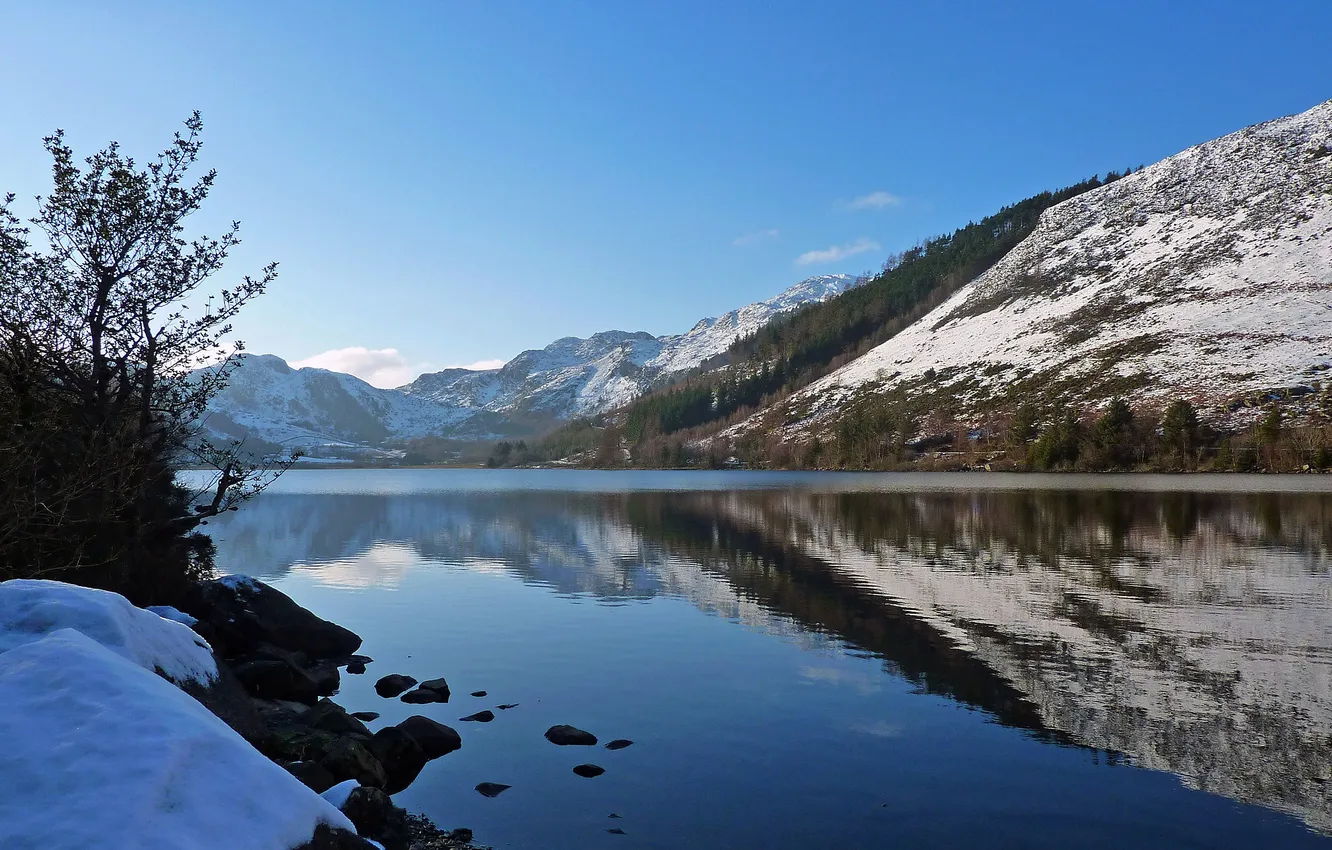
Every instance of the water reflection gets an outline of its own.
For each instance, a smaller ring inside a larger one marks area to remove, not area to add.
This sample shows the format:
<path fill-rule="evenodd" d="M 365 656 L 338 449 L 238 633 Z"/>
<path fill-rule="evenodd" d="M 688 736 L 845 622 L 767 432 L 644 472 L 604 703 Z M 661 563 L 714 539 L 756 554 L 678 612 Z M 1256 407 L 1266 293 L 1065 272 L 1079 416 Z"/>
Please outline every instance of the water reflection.
<path fill-rule="evenodd" d="M 340 586 L 394 585 L 407 571 L 429 565 L 501 570 L 562 593 L 588 594 L 607 603 L 670 594 L 748 625 L 802 641 L 843 640 L 880 658 L 889 671 L 1046 740 L 1091 747 L 1140 765 L 1172 772 L 1193 787 L 1295 814 L 1320 832 L 1332 833 L 1332 502 L 1328 494 L 1130 493 L 1104 491 L 860 492 L 714 491 L 687 492 L 437 492 L 400 495 L 272 493 L 220 529 L 227 567 L 272 579 L 300 569 Z M 889 723 L 868 724 L 864 734 L 890 738 L 901 731 Z M 801 672 L 812 681 L 837 673 L 812 666 Z"/>

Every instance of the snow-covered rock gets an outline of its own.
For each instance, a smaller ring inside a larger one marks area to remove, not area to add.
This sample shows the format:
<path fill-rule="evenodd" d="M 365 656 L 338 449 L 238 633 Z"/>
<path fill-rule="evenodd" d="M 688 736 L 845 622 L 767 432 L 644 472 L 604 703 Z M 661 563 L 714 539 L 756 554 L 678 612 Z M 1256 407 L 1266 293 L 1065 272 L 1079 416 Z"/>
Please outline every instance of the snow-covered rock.
<path fill-rule="evenodd" d="M 216 850 L 288 850 L 310 840 L 318 824 L 355 831 L 349 819 L 252 747 L 195 700 L 165 680 L 79 631 L 66 627 L 0 653 L 0 773 L 5 790 L 0 796 L 0 846 L 17 850 L 67 850 L 153 848 Z"/>
<path fill-rule="evenodd" d="M 801 419 L 787 434 L 806 433 L 834 415 L 858 393 L 920 383 L 951 388 L 963 405 L 1024 380 L 1034 387 L 1058 383 L 1075 396 L 1094 403 L 1131 386 L 1135 398 L 1186 397 L 1208 406 L 1237 395 L 1310 384 L 1332 364 L 1332 104 L 1331 100 L 1301 114 L 1264 123 L 1191 148 L 1133 174 L 1047 209 L 1034 232 L 998 263 L 908 329 L 790 398 L 784 409 Z"/>
<path fill-rule="evenodd" d="M 218 671 L 210 646 L 186 625 L 134 606 L 120 594 L 53 581 L 16 579 L 0 583 L 0 654 L 39 640 L 54 632 L 69 629 L 79 632 L 112 652 L 150 672 L 158 671 L 177 684 L 207 685 L 216 678 Z"/>

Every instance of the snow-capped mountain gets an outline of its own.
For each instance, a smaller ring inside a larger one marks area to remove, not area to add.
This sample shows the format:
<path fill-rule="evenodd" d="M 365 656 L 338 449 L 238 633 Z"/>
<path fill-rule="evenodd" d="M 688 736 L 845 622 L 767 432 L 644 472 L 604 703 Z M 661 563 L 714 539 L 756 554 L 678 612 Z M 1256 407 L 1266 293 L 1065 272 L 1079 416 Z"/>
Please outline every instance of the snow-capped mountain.
<path fill-rule="evenodd" d="M 229 384 L 211 404 L 205 425 L 220 437 L 249 436 L 273 443 L 297 446 L 334 442 L 378 444 L 386 440 L 432 435 L 480 439 L 535 432 L 573 416 L 596 414 L 623 405 L 653 386 L 713 361 L 737 338 L 755 332 L 775 316 L 837 295 L 859 282 L 851 275 L 823 275 L 805 280 L 774 297 L 698 323 L 688 333 L 659 337 L 643 332 L 606 331 L 585 339 L 561 338 L 542 349 L 525 351 L 499 369 L 479 371 L 452 369 L 426 374 L 400 389 L 379 389 L 351 375 L 313 368 L 294 369 L 273 355 L 244 355 Z"/>
<path fill-rule="evenodd" d="M 775 415 L 800 420 L 786 432 L 794 436 L 820 427 L 860 394 L 892 390 L 948 393 L 966 409 L 1015 387 L 1058 387 L 1074 400 L 1093 403 L 1127 391 L 1139 402 L 1183 396 L 1214 412 L 1229 400 L 1280 388 L 1311 394 L 1321 373 L 1332 365 L 1332 100 L 1301 114 L 1272 121 L 1207 142 L 1046 210 L 1034 232 L 994 266 L 906 330 L 792 397 Z M 736 430 L 761 427 L 757 418 Z"/>
<path fill-rule="evenodd" d="M 858 279 L 849 275 L 824 275 L 806 279 L 774 297 L 700 322 L 684 334 L 656 337 L 646 333 L 602 332 L 587 339 L 563 338 L 542 349 L 523 352 L 500 369 L 471 372 L 457 369 L 423 375 L 400 390 L 411 396 L 428 399 L 452 408 L 481 409 L 495 413 L 545 416 L 559 419 L 602 412 L 625 404 L 652 387 L 708 363 L 723 354 L 736 339 L 753 333 L 780 314 L 836 296 L 855 285 Z"/>
<path fill-rule="evenodd" d="M 437 432 L 466 418 L 466 414 L 392 390 L 377 388 L 351 375 L 314 368 L 294 369 L 280 358 L 270 355 L 242 355 L 241 365 L 235 369 L 226 388 L 212 402 L 204 422 L 206 428 L 223 437 L 249 437 L 297 448 L 322 443 L 378 443 L 391 437 L 418 436 Z"/>

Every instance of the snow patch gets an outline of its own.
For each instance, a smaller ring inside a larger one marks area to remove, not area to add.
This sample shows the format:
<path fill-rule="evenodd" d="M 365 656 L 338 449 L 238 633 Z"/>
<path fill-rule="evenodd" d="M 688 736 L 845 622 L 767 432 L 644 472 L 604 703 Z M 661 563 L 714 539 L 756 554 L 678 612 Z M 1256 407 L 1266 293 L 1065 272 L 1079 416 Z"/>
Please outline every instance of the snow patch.
<path fill-rule="evenodd" d="M 319 822 L 355 831 L 341 812 L 258 752 L 198 702 L 127 655 L 122 633 L 105 633 L 110 649 L 76 629 L 46 627 L 19 633 L 30 637 L 16 644 L 8 640 L 0 659 L 0 772 L 5 789 L 0 796 L 0 847 L 81 850 L 88 848 L 174 848 L 178 850 L 287 850 L 309 840 Z M 16 597 L 40 600 L 27 608 L 31 625 L 57 612 L 56 597 L 81 615 L 69 618 L 104 623 L 107 606 L 88 603 L 88 597 L 20 586 L 17 592 L 4 583 L 5 608 L 12 613 Z M 139 612 L 162 627 L 185 628 L 144 610 Z"/>
<path fill-rule="evenodd" d="M 56 631 L 72 629 L 149 672 L 159 671 L 174 682 L 181 684 L 192 682 L 205 685 L 214 681 L 218 671 L 209 645 L 186 625 L 134 606 L 120 594 L 54 581 L 17 579 L 0 583 L 0 654 L 37 641 Z"/>

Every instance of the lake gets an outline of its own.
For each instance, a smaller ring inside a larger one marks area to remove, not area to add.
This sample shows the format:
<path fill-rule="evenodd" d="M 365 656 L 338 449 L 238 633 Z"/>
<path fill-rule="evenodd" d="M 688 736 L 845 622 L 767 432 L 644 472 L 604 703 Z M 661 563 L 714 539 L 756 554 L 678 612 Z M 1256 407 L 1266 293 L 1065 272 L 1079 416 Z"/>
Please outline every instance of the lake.
<path fill-rule="evenodd" d="M 464 749 L 433 762 L 396 801 L 498 848 L 1127 847 L 1332 847 L 1332 477 L 979 475 L 431 470 L 296 470 L 239 512 L 212 524 L 221 571 L 254 575 L 364 637 L 369 673 L 344 676 L 338 701 L 349 709 L 382 711 L 373 728 L 422 712 L 460 730 Z M 374 695 L 373 681 L 389 673 L 448 678 L 454 695 L 447 705 L 410 706 Z M 559 722 L 635 743 L 626 749 L 552 746 L 541 735 Z M 490 723 L 458 722 L 464 714 L 513 703 Z M 495 799 L 472 790 L 480 781 L 513 786 Z M 591 780 L 571 773 L 583 761 L 606 769 Z"/>

